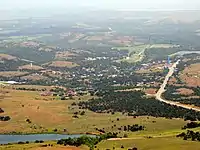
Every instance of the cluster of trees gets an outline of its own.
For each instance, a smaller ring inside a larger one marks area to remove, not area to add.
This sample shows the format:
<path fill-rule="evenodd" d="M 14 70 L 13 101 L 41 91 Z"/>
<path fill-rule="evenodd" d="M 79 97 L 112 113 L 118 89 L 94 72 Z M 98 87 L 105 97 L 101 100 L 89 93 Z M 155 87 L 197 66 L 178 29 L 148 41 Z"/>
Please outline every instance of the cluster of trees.
<path fill-rule="evenodd" d="M 81 116 L 85 115 L 85 111 L 80 111 L 82 112 L 78 111 L 80 112 L 74 112 L 74 115 L 71 117 L 75 118 L 79 118 L 78 114 L 79 115 Z"/>
<path fill-rule="evenodd" d="M 176 137 L 180 137 L 184 139 L 182 140 L 186 140 L 191 139 L 193 141 L 197 141 L 195 140 L 200 141 L 200 133 L 198 132 L 196 132 L 189 130 L 185 133 L 186 132 L 182 132 L 182 133 L 177 135 Z"/>
<path fill-rule="evenodd" d="M 9 121 L 11 118 L 8 116 L 0 116 L 0 121 Z"/>
<path fill-rule="evenodd" d="M 130 126 L 132 125 L 124 126 L 124 131 L 129 131 L 134 132 L 144 130 L 145 127 L 137 124 L 133 124 L 135 125 Z"/>
<path fill-rule="evenodd" d="M 86 145 L 91 149 L 89 150 L 93 150 L 95 145 L 102 141 L 103 140 L 105 140 L 111 138 L 117 138 L 117 133 L 106 133 L 108 134 L 99 135 L 101 136 L 92 137 L 84 136 L 77 138 L 71 138 L 58 140 L 57 143 L 58 144 L 68 146 L 66 145 L 77 146 Z"/>
<path fill-rule="evenodd" d="M 127 113 L 132 116 L 143 116 L 145 115 L 157 117 L 176 118 L 183 118 L 186 120 L 192 120 L 190 121 L 200 120 L 200 112 L 197 112 L 193 110 L 190 110 L 175 106 L 170 105 L 156 100 L 153 98 L 146 98 L 144 93 L 140 91 L 128 91 L 118 92 L 110 91 L 105 93 L 102 97 L 96 99 L 92 99 L 88 101 L 83 101 L 78 103 L 80 109 L 88 109 L 95 112 L 99 113 L 110 112 L 118 112 Z"/>
<path fill-rule="evenodd" d="M 182 129 L 188 129 L 200 127 L 200 123 L 194 122 L 189 122 L 191 123 L 187 123 Z"/>

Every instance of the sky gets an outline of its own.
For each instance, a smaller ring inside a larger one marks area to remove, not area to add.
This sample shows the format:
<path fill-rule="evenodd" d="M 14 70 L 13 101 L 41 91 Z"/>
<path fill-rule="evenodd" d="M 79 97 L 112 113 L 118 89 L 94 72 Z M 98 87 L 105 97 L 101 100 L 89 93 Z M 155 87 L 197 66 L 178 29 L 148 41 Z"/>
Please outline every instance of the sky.
<path fill-rule="evenodd" d="M 13 10 L 22 9 L 31 9 L 42 8 L 46 9 L 55 8 L 68 8 L 68 9 L 84 7 L 90 7 L 102 9 L 106 9 L 125 10 L 200 10 L 200 0 L 0 0 L 0 10 L 5 9 L 15 9 Z"/>

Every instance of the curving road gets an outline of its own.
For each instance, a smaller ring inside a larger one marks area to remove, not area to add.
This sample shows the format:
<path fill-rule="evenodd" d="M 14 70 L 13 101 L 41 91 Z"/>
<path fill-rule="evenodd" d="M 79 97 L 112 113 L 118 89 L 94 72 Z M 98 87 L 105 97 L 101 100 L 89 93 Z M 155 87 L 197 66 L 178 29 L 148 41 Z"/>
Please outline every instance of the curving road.
<path fill-rule="evenodd" d="M 160 101 L 171 105 L 175 105 L 186 109 L 191 109 L 197 111 L 199 111 L 200 113 L 200 108 L 190 105 L 182 104 L 181 103 L 167 100 L 166 101 L 163 97 L 162 99 L 162 95 L 165 91 L 165 88 L 170 78 L 173 74 L 177 65 L 180 61 L 179 59 L 178 61 L 174 63 L 170 68 L 169 66 L 169 71 L 165 78 L 164 82 L 163 83 L 158 91 L 155 96 L 156 96 L 156 99 Z"/>

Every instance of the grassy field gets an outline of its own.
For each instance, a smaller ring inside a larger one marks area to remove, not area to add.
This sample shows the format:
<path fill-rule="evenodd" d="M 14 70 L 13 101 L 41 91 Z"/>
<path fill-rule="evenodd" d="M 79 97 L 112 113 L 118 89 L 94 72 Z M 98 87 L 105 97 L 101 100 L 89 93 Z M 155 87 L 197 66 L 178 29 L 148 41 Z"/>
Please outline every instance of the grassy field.
<path fill-rule="evenodd" d="M 179 132 L 181 127 L 187 122 L 181 119 L 171 119 L 148 117 L 145 116 L 136 118 L 129 116 L 122 115 L 121 113 L 117 113 L 113 115 L 105 113 L 105 114 L 94 113 L 85 109 L 86 114 L 82 116 L 78 114 L 79 118 L 73 118 L 74 112 L 80 112 L 84 110 L 79 110 L 78 106 L 71 107 L 72 102 L 78 102 L 79 98 L 82 100 L 86 100 L 92 97 L 88 95 L 80 97 L 75 97 L 73 100 L 68 100 L 64 101 L 58 100 L 54 97 L 42 97 L 39 92 L 22 91 L 18 91 L 9 89 L 1 89 L 0 93 L 1 92 L 8 91 L 0 100 L 1 107 L 5 112 L 1 115 L 9 115 L 11 118 L 11 120 L 7 122 L 1 122 L 0 127 L 0 133 L 8 133 L 12 132 L 27 133 L 40 133 L 45 132 L 50 133 L 56 128 L 61 134 L 65 128 L 70 133 L 76 133 L 97 132 L 94 128 L 103 128 L 107 131 L 119 131 L 118 128 L 124 125 L 139 124 L 146 126 L 145 131 L 138 132 L 128 133 L 130 137 L 149 135 L 155 135 L 166 134 L 170 133 Z M 26 122 L 26 119 L 30 119 L 31 123 L 30 124 Z M 121 132 L 121 137 L 125 132 Z M 119 118 L 119 121 L 116 119 Z M 168 126 L 166 127 L 166 123 Z"/>
<path fill-rule="evenodd" d="M 180 79 L 188 86 L 195 87 L 200 86 L 200 63 L 195 63 L 197 64 L 193 64 L 187 67 L 182 71 L 180 75 Z"/>
<path fill-rule="evenodd" d="M 150 46 L 145 44 L 143 45 L 139 45 L 131 47 L 116 47 L 112 49 L 123 50 L 128 50 L 129 52 L 129 56 L 121 61 L 125 61 L 131 63 L 137 62 L 142 60 L 143 59 L 145 50 Z"/>
<path fill-rule="evenodd" d="M 200 144 L 200 142 L 194 141 L 185 141 L 181 139 L 174 137 L 159 137 L 155 138 L 150 138 L 152 139 L 145 138 L 125 139 L 111 140 L 103 141 L 96 146 L 95 150 L 104 150 L 108 149 L 112 150 L 113 148 L 116 150 L 120 150 L 124 149 L 127 150 L 127 149 L 136 147 L 139 150 L 188 150 L 190 149 L 195 150 L 199 150 Z M 44 142 L 46 143 L 38 144 L 34 143 L 21 145 L 17 144 L 11 145 L 0 146 L 0 150 L 48 150 L 88 150 L 89 148 L 85 146 L 76 147 L 64 146 L 57 145 L 56 142 Z M 46 145 L 47 144 L 54 145 L 52 146 L 42 147 L 42 145 Z M 125 148 L 120 148 L 123 146 Z"/>
<path fill-rule="evenodd" d="M 126 140 L 104 141 L 99 144 L 98 144 L 96 149 L 104 150 L 107 149 L 113 149 L 114 146 L 115 148 L 115 150 L 121 150 L 122 148 L 121 149 L 122 144 L 124 147 L 123 149 L 126 149 L 136 147 L 139 149 L 137 150 L 188 150 L 190 149 L 195 150 L 199 150 L 200 144 L 200 142 L 190 141 L 185 141 L 182 139 L 181 139 L 174 137 L 167 137 L 163 138 L 153 138 L 149 139 L 145 138 L 141 139 L 130 139 Z"/>
<path fill-rule="evenodd" d="M 170 48 L 177 47 L 176 45 L 166 44 L 155 44 L 151 45 L 147 44 L 141 44 L 143 45 L 138 45 L 127 47 L 116 47 L 112 49 L 123 50 L 128 50 L 129 52 L 129 56 L 121 61 L 125 61 L 131 63 L 137 62 L 142 60 L 144 57 L 145 50 L 154 48 L 158 49 L 159 48 L 166 48 L 166 49 Z"/>
<path fill-rule="evenodd" d="M 103 129 L 107 132 L 120 132 L 119 136 L 123 137 L 126 133 L 129 139 L 120 139 L 104 141 L 97 145 L 97 149 L 104 150 L 108 148 L 111 149 L 114 147 L 118 150 L 122 145 L 127 149 L 132 147 L 136 147 L 140 150 L 186 150 L 191 149 L 196 150 L 200 146 L 200 142 L 194 142 L 186 141 L 174 137 L 185 130 L 180 130 L 187 122 L 181 119 L 171 119 L 150 117 L 146 116 L 134 118 L 130 116 L 125 116 L 120 113 L 110 114 L 100 114 L 85 110 L 85 116 L 78 115 L 79 118 L 73 118 L 74 112 L 82 111 L 77 106 L 71 107 L 72 102 L 77 102 L 81 100 L 87 100 L 93 97 L 87 95 L 79 97 L 74 97 L 74 99 L 65 101 L 57 100 L 53 96 L 44 97 L 40 96 L 39 92 L 23 91 L 12 90 L 11 87 L 6 89 L 0 89 L 0 93 L 5 93 L 0 100 L 0 106 L 5 112 L 0 115 L 8 115 L 12 118 L 9 122 L 0 122 L 0 133 L 11 133 L 13 132 L 26 134 L 31 133 L 52 133 L 54 129 L 58 129 L 58 133 L 66 133 L 63 129 L 67 129 L 67 133 L 74 134 L 90 132 L 88 133 L 97 133 L 96 128 Z M 39 144 L 9 145 L 0 146 L 0 150 L 40 150 L 78 150 L 80 149 L 85 150 L 88 148 L 82 147 L 78 148 L 70 147 L 65 147 L 57 145 L 53 142 L 46 142 L 54 144 L 54 147 L 40 147 L 46 143 Z M 119 131 L 118 128 L 125 125 L 132 125 L 134 124 L 145 125 L 145 131 L 131 132 Z M 47 87 L 34 85 L 33 87 L 44 88 L 48 89 Z M 30 119 L 32 123 L 27 123 L 25 119 Z M 200 128 L 196 128 L 195 131 L 200 131 Z M 151 136 L 151 139 L 145 138 Z"/>
<path fill-rule="evenodd" d="M 57 145 L 56 142 L 46 142 L 41 144 L 35 143 L 25 144 L 21 145 L 17 144 L 9 145 L 0 146 L 0 150 L 87 150 L 89 149 L 85 146 L 75 147 L 69 146 L 65 146 Z M 43 145 L 48 145 L 50 144 L 51 146 L 44 147 Z"/>

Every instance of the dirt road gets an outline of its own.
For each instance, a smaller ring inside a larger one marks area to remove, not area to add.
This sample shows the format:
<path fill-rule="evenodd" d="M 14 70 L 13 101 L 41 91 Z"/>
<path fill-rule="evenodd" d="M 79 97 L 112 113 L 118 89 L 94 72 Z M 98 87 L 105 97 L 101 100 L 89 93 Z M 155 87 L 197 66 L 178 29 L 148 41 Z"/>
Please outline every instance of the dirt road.
<path fill-rule="evenodd" d="M 164 100 L 166 99 L 162 98 L 162 94 L 165 92 L 165 88 L 170 78 L 173 74 L 177 65 L 180 61 L 179 59 L 177 62 L 172 65 L 169 69 L 169 71 L 165 78 L 164 82 L 163 83 L 158 91 L 155 96 L 156 96 L 156 99 L 162 102 L 172 105 L 174 105 L 188 109 L 193 109 L 191 110 L 199 111 L 200 113 L 200 108 L 190 105 L 182 104 L 181 103 L 168 100 Z"/>

